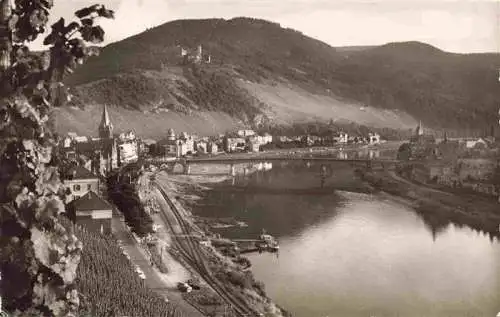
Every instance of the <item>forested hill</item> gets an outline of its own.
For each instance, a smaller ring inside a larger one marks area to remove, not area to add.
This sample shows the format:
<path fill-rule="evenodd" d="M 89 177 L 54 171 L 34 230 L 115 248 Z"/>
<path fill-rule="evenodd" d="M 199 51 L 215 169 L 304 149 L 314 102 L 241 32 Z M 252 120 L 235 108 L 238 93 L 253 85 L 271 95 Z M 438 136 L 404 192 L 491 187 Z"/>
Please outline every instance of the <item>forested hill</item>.
<path fill-rule="evenodd" d="M 408 128 L 421 119 L 426 126 L 437 128 L 482 129 L 497 122 L 496 114 L 500 103 L 500 84 L 498 80 L 500 54 L 457 54 L 445 52 L 426 44 L 418 42 L 391 43 L 386 45 L 336 49 L 324 43 L 272 22 L 248 18 L 236 18 L 231 20 L 217 19 L 172 21 L 103 48 L 100 56 L 90 58 L 85 66 L 75 72 L 66 82 L 75 87 L 75 105 L 100 104 L 107 103 L 116 106 L 116 112 L 121 108 L 145 111 L 162 108 L 171 113 L 193 114 L 206 111 L 226 113 L 239 122 L 251 124 L 265 122 L 290 123 L 317 118 L 352 121 L 367 125 Z M 211 55 L 211 62 L 200 66 L 182 65 L 181 48 L 195 50 L 201 44 L 204 52 Z M 370 111 L 358 112 L 362 104 Z"/>

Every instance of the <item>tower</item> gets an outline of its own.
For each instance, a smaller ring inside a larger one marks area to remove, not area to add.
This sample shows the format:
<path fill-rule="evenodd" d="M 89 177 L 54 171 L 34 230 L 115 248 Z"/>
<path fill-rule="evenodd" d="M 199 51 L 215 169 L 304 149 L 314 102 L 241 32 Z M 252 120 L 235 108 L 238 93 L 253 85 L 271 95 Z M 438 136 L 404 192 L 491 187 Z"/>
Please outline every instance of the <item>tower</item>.
<path fill-rule="evenodd" d="M 99 137 L 105 139 L 110 139 L 112 138 L 113 126 L 110 120 L 106 105 L 104 105 L 101 120 L 99 127 Z"/>
<path fill-rule="evenodd" d="M 174 130 L 171 127 L 168 131 L 167 138 L 170 141 L 175 141 L 176 137 Z"/>
<path fill-rule="evenodd" d="M 421 121 L 419 121 L 419 124 L 416 129 L 416 135 L 420 136 L 424 134 L 422 126 Z"/>
<path fill-rule="evenodd" d="M 199 45 L 197 51 L 197 53 L 195 59 L 196 62 L 199 63 L 201 62 L 203 57 L 202 52 L 202 45 Z"/>

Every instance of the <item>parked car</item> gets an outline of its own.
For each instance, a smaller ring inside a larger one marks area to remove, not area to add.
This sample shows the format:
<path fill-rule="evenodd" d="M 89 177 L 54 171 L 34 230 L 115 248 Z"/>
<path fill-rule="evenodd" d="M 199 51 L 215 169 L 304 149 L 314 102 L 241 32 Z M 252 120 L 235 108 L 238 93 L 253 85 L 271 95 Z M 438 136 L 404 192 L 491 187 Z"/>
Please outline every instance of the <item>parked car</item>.
<path fill-rule="evenodd" d="M 188 285 L 192 287 L 192 289 L 197 290 L 201 289 L 200 288 L 200 284 L 198 280 L 196 279 L 189 279 L 187 282 Z"/>
<path fill-rule="evenodd" d="M 135 266 L 135 270 L 138 275 L 141 279 L 145 280 L 146 278 L 145 274 L 139 266 Z"/>
<path fill-rule="evenodd" d="M 192 287 L 186 283 L 180 282 L 177 284 L 177 288 L 182 292 L 184 292 L 188 293 L 192 291 Z"/>

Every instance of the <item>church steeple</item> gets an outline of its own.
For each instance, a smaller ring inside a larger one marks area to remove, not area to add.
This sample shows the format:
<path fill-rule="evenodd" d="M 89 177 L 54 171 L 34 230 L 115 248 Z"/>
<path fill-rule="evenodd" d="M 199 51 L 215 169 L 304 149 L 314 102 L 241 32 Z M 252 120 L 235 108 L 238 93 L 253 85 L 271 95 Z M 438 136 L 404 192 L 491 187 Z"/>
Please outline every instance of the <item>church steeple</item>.
<path fill-rule="evenodd" d="M 99 137 L 102 138 L 112 138 L 113 126 L 111 122 L 110 117 L 107 110 L 107 106 L 105 104 L 104 106 L 101 119 L 101 121 L 99 127 Z"/>
<path fill-rule="evenodd" d="M 419 136 L 424 134 L 421 121 L 419 121 L 419 124 L 416 129 L 416 135 L 418 135 Z"/>

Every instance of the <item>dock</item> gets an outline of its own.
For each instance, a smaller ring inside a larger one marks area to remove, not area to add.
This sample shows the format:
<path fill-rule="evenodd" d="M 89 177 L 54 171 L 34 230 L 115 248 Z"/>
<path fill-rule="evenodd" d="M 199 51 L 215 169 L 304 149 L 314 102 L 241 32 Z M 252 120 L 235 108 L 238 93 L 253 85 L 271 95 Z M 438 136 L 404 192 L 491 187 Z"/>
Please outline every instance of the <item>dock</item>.
<path fill-rule="evenodd" d="M 279 249 L 279 244 L 277 240 L 272 236 L 263 232 L 258 239 L 234 239 L 231 241 L 235 242 L 240 254 L 246 253 L 257 252 L 261 253 L 262 252 L 277 252 Z"/>

